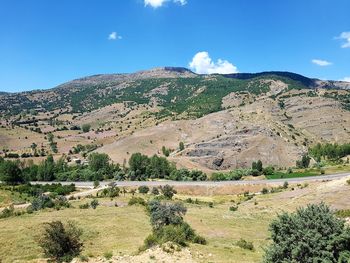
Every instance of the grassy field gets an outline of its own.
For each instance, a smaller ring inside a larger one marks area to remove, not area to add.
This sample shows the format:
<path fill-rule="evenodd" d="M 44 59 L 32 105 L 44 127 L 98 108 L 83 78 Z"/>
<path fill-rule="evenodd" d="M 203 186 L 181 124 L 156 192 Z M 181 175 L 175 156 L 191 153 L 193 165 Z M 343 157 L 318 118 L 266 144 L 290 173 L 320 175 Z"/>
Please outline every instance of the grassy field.
<path fill-rule="evenodd" d="M 176 195 L 176 199 L 185 200 L 190 197 L 194 200 L 197 198 L 200 204 L 184 203 L 188 209 L 185 219 L 199 234 L 207 239 L 208 245 L 190 245 L 190 250 L 195 262 L 258 262 L 262 259 L 264 248 L 268 245 L 269 239 L 268 224 L 282 211 L 292 211 L 296 208 L 311 203 L 323 201 L 330 205 L 335 209 L 349 209 L 350 197 L 348 193 L 350 186 L 346 184 L 347 177 L 336 181 L 311 183 L 307 186 L 301 188 L 291 184 L 288 189 L 277 193 L 262 195 L 256 195 L 248 201 L 241 195 L 200 196 Z M 111 252 L 115 255 L 134 254 L 143 243 L 144 238 L 151 232 L 149 220 L 144 208 L 139 206 L 127 206 L 130 194 L 113 199 L 99 199 L 100 205 L 96 210 L 90 209 L 79 209 L 78 205 L 92 200 L 88 198 L 81 200 L 72 201 L 73 208 L 68 208 L 58 211 L 48 210 L 0 220 L 0 256 L 2 263 L 13 262 L 37 262 L 42 256 L 40 248 L 34 242 L 42 223 L 54 220 L 74 220 L 83 230 L 84 249 L 82 254 L 87 256 L 94 257 L 102 256 L 105 252 Z M 255 250 L 251 251 L 240 248 L 234 244 L 241 238 L 253 242 Z M 230 211 L 229 207 L 238 204 L 238 211 Z M 213 202 L 213 208 L 209 207 L 208 202 Z M 120 207 L 113 206 L 116 201 Z M 150 195 L 138 195 L 148 198 Z"/>
<path fill-rule="evenodd" d="M 1 185 L 0 188 L 0 208 L 3 207 L 5 207 L 11 204 L 17 204 L 24 203 L 28 200 L 30 200 L 30 198 L 23 194 L 23 195 L 17 192 L 13 192 L 6 190 L 2 189 Z"/>
<path fill-rule="evenodd" d="M 264 176 L 268 179 L 272 179 L 291 178 L 304 177 L 322 175 L 320 169 L 312 168 L 311 169 L 307 169 L 303 170 L 302 169 L 294 171 L 295 172 L 289 173 L 277 171 L 272 175 L 270 175 Z M 350 171 L 350 167 L 347 163 L 342 165 L 337 165 L 327 166 L 322 168 L 324 174 L 332 174 L 345 172 L 349 172 Z"/>

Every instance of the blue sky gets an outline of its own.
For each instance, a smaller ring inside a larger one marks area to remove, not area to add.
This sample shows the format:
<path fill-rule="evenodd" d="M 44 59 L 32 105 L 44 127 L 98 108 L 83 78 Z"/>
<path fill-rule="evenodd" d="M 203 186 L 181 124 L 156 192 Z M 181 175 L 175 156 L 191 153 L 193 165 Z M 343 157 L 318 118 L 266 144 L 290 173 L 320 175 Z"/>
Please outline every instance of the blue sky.
<path fill-rule="evenodd" d="M 350 0 L 144 0 L 0 0 L 0 90 L 10 92 L 37 89 L 51 88 L 71 79 L 93 74 L 131 72 L 161 66 L 192 66 L 192 70 L 202 73 L 223 72 L 254 72 L 274 70 L 290 71 L 317 78 L 338 80 L 350 77 Z"/>

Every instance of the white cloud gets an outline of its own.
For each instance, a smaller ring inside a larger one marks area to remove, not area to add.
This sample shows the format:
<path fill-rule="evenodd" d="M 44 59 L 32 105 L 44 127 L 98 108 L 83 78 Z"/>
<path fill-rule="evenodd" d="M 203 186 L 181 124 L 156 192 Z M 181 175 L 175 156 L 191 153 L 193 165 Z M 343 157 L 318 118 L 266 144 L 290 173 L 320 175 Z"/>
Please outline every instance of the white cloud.
<path fill-rule="evenodd" d="M 174 0 L 174 3 L 180 4 L 182 6 L 187 4 L 187 0 Z"/>
<path fill-rule="evenodd" d="M 111 32 L 108 37 L 108 40 L 113 40 L 122 39 L 122 36 L 118 35 L 117 32 Z"/>
<path fill-rule="evenodd" d="M 350 77 L 346 77 L 342 79 L 341 80 L 341 81 L 350 82 Z"/>
<path fill-rule="evenodd" d="M 237 73 L 238 71 L 237 67 L 235 66 L 231 63 L 226 60 L 218 59 L 216 63 L 212 61 L 212 60 L 209 55 L 208 52 L 202 51 L 204 52 L 199 52 L 195 55 L 190 63 L 189 62 L 189 67 L 197 73 L 200 74 L 208 74 L 217 73 L 224 74 L 233 73 Z"/>
<path fill-rule="evenodd" d="M 144 5 L 146 6 L 150 6 L 154 8 L 157 8 L 163 6 L 163 4 L 170 1 L 172 2 L 180 5 L 183 6 L 187 4 L 187 0 L 144 0 Z"/>
<path fill-rule="evenodd" d="M 332 63 L 328 61 L 319 59 L 313 59 L 311 62 L 319 66 L 328 66 L 332 65 Z"/>
<path fill-rule="evenodd" d="M 346 43 L 343 43 L 341 47 L 344 48 L 350 48 L 350 31 L 346 32 L 342 32 L 339 37 L 336 38 L 339 39 L 346 41 L 344 42 Z"/>

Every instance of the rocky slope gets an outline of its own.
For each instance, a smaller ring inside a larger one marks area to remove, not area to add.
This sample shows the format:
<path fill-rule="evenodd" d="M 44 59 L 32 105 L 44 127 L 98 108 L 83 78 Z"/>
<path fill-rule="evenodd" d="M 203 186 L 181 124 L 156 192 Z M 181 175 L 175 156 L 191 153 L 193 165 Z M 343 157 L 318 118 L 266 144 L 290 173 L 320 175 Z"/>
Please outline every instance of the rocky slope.
<path fill-rule="evenodd" d="M 44 136 L 48 132 L 52 132 L 55 136 L 58 147 L 58 154 L 69 154 L 69 150 L 78 144 L 97 144 L 101 146 L 97 151 L 108 153 L 115 162 L 124 163 L 134 151 L 149 154 L 160 154 L 163 146 L 173 150 L 169 158 L 180 166 L 200 169 L 208 171 L 229 169 L 250 166 L 251 162 L 260 159 L 265 163 L 283 167 L 294 165 L 296 160 L 307 151 L 308 146 L 318 142 L 349 142 L 350 130 L 350 83 L 312 79 L 297 74 L 286 72 L 266 72 L 254 74 L 206 75 L 198 75 L 184 68 L 165 67 L 129 74 L 97 75 L 71 81 L 49 90 L 7 94 L 0 93 L 0 103 L 1 119 L 0 138 L 3 148 L 20 153 L 29 149 L 32 142 L 42 146 L 46 152 L 50 150 Z M 93 131 L 86 133 L 70 130 L 64 132 L 64 127 L 86 124 L 92 124 Z M 185 142 L 185 150 L 179 151 L 179 142 Z"/>

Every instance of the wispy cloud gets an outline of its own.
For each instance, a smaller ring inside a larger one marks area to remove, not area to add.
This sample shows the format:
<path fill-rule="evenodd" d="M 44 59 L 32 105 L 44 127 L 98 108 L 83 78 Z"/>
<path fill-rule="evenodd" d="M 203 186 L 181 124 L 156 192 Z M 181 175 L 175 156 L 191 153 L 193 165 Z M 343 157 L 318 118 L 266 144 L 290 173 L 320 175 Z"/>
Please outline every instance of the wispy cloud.
<path fill-rule="evenodd" d="M 217 62 L 212 61 L 207 51 L 197 52 L 189 64 L 189 67 L 197 73 L 200 74 L 208 74 L 217 73 L 224 74 L 233 73 L 237 73 L 238 71 L 237 67 L 235 66 L 231 63 L 226 60 L 218 59 Z"/>
<path fill-rule="evenodd" d="M 350 82 L 350 77 L 346 77 L 342 79 L 341 80 L 341 81 Z"/>
<path fill-rule="evenodd" d="M 187 0 L 144 0 L 144 5 L 146 6 L 150 6 L 154 8 L 158 8 L 164 5 L 164 3 L 168 2 L 172 2 L 180 5 L 183 6 L 187 4 Z"/>
<path fill-rule="evenodd" d="M 122 39 L 122 36 L 118 35 L 117 32 L 111 32 L 108 37 L 108 40 L 115 40 Z"/>
<path fill-rule="evenodd" d="M 187 0 L 174 0 L 174 3 L 180 4 L 182 6 L 187 4 Z"/>
<path fill-rule="evenodd" d="M 333 64 L 333 63 L 330 62 L 325 60 L 318 59 L 314 59 L 310 61 L 312 62 L 312 63 L 317 65 L 320 66 L 329 66 Z"/>
<path fill-rule="evenodd" d="M 339 39 L 343 41 L 342 45 L 340 46 L 343 48 L 350 48 L 350 31 L 346 32 L 343 32 L 339 35 L 341 36 L 336 37 L 336 39 Z"/>

